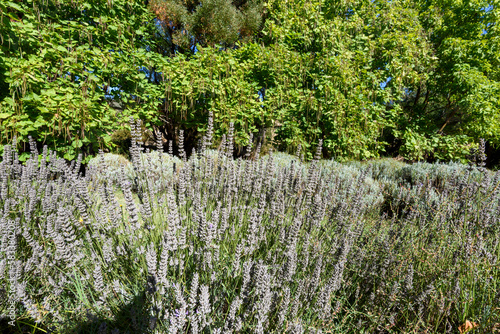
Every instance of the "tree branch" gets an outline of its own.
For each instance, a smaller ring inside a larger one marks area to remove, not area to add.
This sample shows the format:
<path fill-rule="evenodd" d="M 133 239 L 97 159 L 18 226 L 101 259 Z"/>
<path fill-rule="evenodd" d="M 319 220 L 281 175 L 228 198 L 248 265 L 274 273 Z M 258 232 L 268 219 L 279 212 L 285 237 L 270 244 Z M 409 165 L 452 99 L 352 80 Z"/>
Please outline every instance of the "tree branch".
<path fill-rule="evenodd" d="M 450 113 L 445 122 L 442 126 L 438 132 L 441 133 L 449 122 L 454 115 L 455 115 L 459 108 L 457 107 L 455 107 L 451 113 Z"/>

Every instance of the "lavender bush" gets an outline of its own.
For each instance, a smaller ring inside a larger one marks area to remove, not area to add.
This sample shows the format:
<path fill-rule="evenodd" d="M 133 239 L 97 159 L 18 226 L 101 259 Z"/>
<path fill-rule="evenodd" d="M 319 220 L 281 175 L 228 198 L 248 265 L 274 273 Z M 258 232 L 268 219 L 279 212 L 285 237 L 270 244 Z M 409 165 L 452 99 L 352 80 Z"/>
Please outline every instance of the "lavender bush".
<path fill-rule="evenodd" d="M 478 322 L 480 332 L 498 332 L 500 320 L 500 174 L 471 166 L 460 166 L 449 175 L 437 169 L 430 172 L 445 176 L 436 182 L 431 178 L 402 183 L 401 169 L 421 176 L 422 165 L 381 166 L 320 160 L 321 147 L 313 161 L 304 163 L 299 151 L 296 157 L 272 153 L 260 158 L 259 147 L 252 148 L 244 159 L 232 159 L 232 130 L 217 150 L 213 150 L 210 135 L 203 138 L 200 150 L 175 158 L 164 152 L 143 152 L 136 124 L 132 123 L 132 164 L 117 165 L 113 172 L 104 161 L 94 163 L 84 176 L 79 174 L 80 162 L 67 163 L 45 148 L 39 161 L 35 145 L 31 145 L 33 155 L 22 165 L 12 144 L 5 146 L 0 169 L 0 308 L 3 315 L 2 332 L 34 332 L 37 328 L 58 333 L 433 333 L 457 333 L 459 326 L 467 320 Z"/>
<path fill-rule="evenodd" d="M 86 171 L 95 181 L 99 182 L 106 180 L 110 182 L 114 185 L 120 185 L 122 170 L 127 180 L 133 182 L 137 176 L 137 172 L 132 163 L 123 156 L 117 154 L 107 153 L 105 154 L 101 154 L 89 161 Z M 145 169 L 147 168 L 151 176 L 158 180 L 165 170 L 173 171 L 173 165 L 181 166 L 183 163 L 181 159 L 166 153 L 160 153 L 157 151 L 152 151 L 150 152 L 140 152 L 140 158 Z"/>

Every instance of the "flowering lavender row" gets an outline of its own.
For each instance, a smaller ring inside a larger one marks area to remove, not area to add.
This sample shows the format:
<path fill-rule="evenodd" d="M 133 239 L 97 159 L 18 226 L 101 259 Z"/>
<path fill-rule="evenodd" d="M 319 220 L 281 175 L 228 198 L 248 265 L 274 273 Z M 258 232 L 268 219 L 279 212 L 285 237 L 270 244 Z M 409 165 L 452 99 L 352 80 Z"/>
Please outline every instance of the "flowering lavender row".
<path fill-rule="evenodd" d="M 423 166 L 343 164 L 321 160 L 321 142 L 314 161 L 305 164 L 299 149 L 295 157 L 276 152 L 259 158 L 259 145 L 252 151 L 251 141 L 244 159 L 232 159 L 233 124 L 218 150 L 212 150 L 212 128 L 201 141 L 200 149 L 188 156 L 182 148 L 180 159 L 162 151 L 143 152 L 138 124 L 132 121 L 131 164 L 115 164 L 102 153 L 83 176 L 79 174 L 81 158 L 69 164 L 45 148 L 40 156 L 32 142 L 32 156 L 23 165 L 18 161 L 15 145 L 5 146 L 0 169 L 0 291 L 0 311 L 6 321 L 22 321 L 58 332 L 136 333 L 324 333 L 455 332 L 466 319 L 478 322 L 485 331 L 493 332 L 500 322 L 500 227 L 500 176 L 481 168 L 461 166 L 449 175 L 441 171 L 438 177 L 418 172 Z M 408 180 L 405 175 L 421 175 Z"/>

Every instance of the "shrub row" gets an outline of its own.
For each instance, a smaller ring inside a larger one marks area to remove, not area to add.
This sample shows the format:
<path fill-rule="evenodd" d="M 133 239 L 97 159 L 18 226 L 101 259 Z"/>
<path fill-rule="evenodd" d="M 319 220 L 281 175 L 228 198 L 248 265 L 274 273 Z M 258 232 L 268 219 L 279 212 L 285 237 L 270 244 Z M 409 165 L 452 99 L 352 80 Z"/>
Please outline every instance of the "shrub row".
<path fill-rule="evenodd" d="M 50 151 L 44 149 L 41 163 L 33 143 L 31 156 L 23 166 L 11 146 L 5 146 L 0 169 L 0 280 L 3 297 L 0 301 L 0 313 L 15 315 L 17 327 L 30 326 L 61 332 L 138 333 L 327 333 L 453 332 L 467 320 L 476 321 L 484 332 L 498 331 L 500 314 L 500 269 L 498 260 L 500 255 L 500 173 L 492 174 L 483 169 L 457 165 L 423 165 L 407 166 L 390 161 L 368 165 L 354 164 L 347 165 L 319 160 L 321 146 L 312 162 L 304 163 L 297 157 L 271 153 L 232 159 L 233 144 L 230 139 L 215 152 L 202 149 L 210 146 L 210 138 L 205 137 L 199 150 L 187 158 L 184 153 L 177 159 L 164 152 L 143 153 L 139 136 L 133 126 L 130 164 L 103 155 L 82 177 L 78 160 L 69 165 Z"/>

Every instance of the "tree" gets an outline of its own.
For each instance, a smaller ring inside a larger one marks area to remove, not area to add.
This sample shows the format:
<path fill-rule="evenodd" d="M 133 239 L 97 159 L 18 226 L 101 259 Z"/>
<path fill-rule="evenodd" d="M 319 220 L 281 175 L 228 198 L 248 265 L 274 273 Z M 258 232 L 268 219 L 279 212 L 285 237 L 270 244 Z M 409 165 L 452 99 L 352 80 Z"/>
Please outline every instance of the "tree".
<path fill-rule="evenodd" d="M 152 22 L 153 18 L 142 1 L 76 1 L 28 0 L 15 2 L 9 1 L 1 3 L 0 48 L 0 64 L 3 68 L 0 87 L 7 88 L 0 93 L 0 142 L 4 144 L 16 136 L 19 144 L 27 144 L 30 135 L 41 144 L 46 144 L 68 159 L 73 159 L 79 152 L 96 153 L 98 148 L 111 148 L 110 136 L 113 131 L 120 128 L 130 115 L 146 117 L 152 110 L 144 84 L 145 74 L 139 70 L 148 63 L 146 50 L 152 43 L 151 35 L 157 30 Z M 123 101 L 133 95 L 135 97 L 123 113 L 117 113 L 109 104 L 110 87 L 119 87 Z"/>
<path fill-rule="evenodd" d="M 312 123 L 313 129 L 321 128 L 320 134 L 325 137 L 326 148 L 337 155 L 365 158 L 382 151 L 389 145 L 394 146 L 396 152 L 411 160 L 429 158 L 446 160 L 464 158 L 470 147 L 482 137 L 497 145 L 500 138 L 498 94 L 499 90 L 498 6 L 492 1 L 354 1 L 344 2 L 323 0 L 315 1 L 268 1 L 269 14 L 264 31 L 266 45 L 278 43 L 297 53 L 308 55 L 311 60 L 305 73 L 304 88 L 313 94 L 318 105 L 313 112 L 299 111 L 297 115 L 311 115 L 319 120 Z M 380 82 L 386 82 L 384 89 L 377 86 Z M 307 131 L 303 122 L 299 131 Z M 361 126 L 363 120 L 372 126 Z M 330 96 L 326 98 L 326 86 Z"/>
<path fill-rule="evenodd" d="M 498 24 L 499 10 L 498 5 L 491 1 L 418 1 L 419 18 L 427 39 L 432 47 L 432 63 L 424 69 L 429 74 L 426 79 L 407 86 L 408 92 L 402 103 L 406 118 L 401 122 L 406 132 L 420 133 L 418 141 L 428 147 L 419 155 L 428 155 L 443 159 L 450 159 L 453 154 L 462 155 L 466 154 L 469 144 L 480 138 L 484 138 L 494 145 L 500 145 L 500 106 L 498 98 L 500 91 L 500 66 Z M 403 150 L 412 151 L 411 145 L 403 145 Z"/>
<path fill-rule="evenodd" d="M 343 2 L 325 0 L 311 1 L 269 1 L 269 14 L 263 34 L 266 45 L 279 44 L 307 59 L 299 81 L 301 86 L 295 101 L 289 102 L 300 107 L 289 108 L 278 132 L 281 139 L 287 142 L 302 137 L 308 142 L 315 142 L 322 136 L 324 140 L 325 154 L 344 158 L 364 159 L 379 156 L 388 144 L 383 135 L 387 131 L 396 127 L 400 116 L 401 109 L 399 104 L 394 102 L 402 99 L 406 84 L 423 79 L 421 69 L 428 66 L 431 54 L 430 45 L 423 36 L 424 32 L 418 20 L 418 11 L 411 1 L 374 1 L 366 0 Z M 390 85 L 384 88 L 379 85 L 391 78 Z M 283 84 L 279 84 L 267 90 L 269 94 Z M 286 97 L 295 96 L 286 89 Z"/>
<path fill-rule="evenodd" d="M 485 1 L 327 0 L 249 1 L 151 1 L 78 1 L 28 0 L 24 2 L 2 2 L 2 15 L 0 57 L 0 88 L 0 143 L 16 135 L 23 144 L 29 135 L 51 145 L 68 158 L 75 156 L 79 148 L 93 153 L 99 148 L 112 149 L 111 133 L 124 125 L 130 115 L 143 119 L 147 128 L 158 127 L 172 140 L 180 127 L 186 130 L 186 143 L 195 144 L 205 129 L 208 113 L 213 112 L 217 140 L 234 123 L 237 146 L 247 143 L 249 131 L 259 135 L 253 138 L 273 138 L 273 145 L 283 151 L 294 152 L 300 143 L 310 158 L 319 139 L 324 139 L 324 156 L 342 159 L 366 159 L 379 156 L 390 149 L 410 160 L 429 159 L 464 159 L 470 147 L 482 137 L 494 144 L 499 144 L 499 69 L 498 7 Z M 118 112 L 110 104 L 121 106 Z"/>
<path fill-rule="evenodd" d="M 162 52 L 169 55 L 173 55 L 177 52 L 184 53 L 193 53 L 197 44 L 203 46 L 213 46 L 217 44 L 226 47 L 234 47 L 237 41 L 249 41 L 261 28 L 263 13 L 263 4 L 261 0 L 201 0 L 154 0 L 149 3 L 149 7 L 156 15 L 160 29 L 160 47 Z"/>

